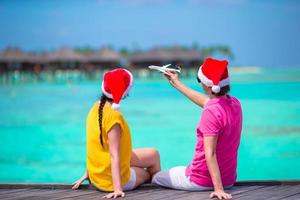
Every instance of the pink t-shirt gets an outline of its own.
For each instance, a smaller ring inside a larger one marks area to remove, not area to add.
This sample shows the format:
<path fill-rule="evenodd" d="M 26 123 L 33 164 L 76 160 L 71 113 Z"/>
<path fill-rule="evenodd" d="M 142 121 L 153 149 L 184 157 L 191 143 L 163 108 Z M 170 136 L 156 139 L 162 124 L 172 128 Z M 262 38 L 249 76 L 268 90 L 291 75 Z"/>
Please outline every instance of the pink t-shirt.
<path fill-rule="evenodd" d="M 205 106 L 199 123 L 197 127 L 197 139 L 193 161 L 186 169 L 186 174 L 190 179 L 193 182 L 201 186 L 208 187 L 213 187 L 213 185 L 206 162 L 204 148 L 203 137 L 208 136 L 218 136 L 218 140 L 216 150 L 217 159 L 221 175 L 223 186 L 230 186 L 236 181 L 237 173 L 236 174 L 238 149 L 239 145 L 242 126 L 242 112 L 240 102 L 235 98 L 228 95 L 225 97 L 220 97 L 209 100 Z"/>

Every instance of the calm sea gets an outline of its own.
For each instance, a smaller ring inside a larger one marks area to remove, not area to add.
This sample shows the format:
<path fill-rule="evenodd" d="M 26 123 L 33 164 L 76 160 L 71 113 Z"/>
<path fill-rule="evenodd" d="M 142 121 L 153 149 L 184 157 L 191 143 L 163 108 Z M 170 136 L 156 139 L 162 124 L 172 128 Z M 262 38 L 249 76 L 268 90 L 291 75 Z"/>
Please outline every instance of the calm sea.
<path fill-rule="evenodd" d="M 100 94 L 100 79 L 99 82 L 82 81 L 73 83 L 36 83 L 0 85 L 0 182 L 53 182 L 70 183 L 81 175 L 85 167 L 85 120 L 89 109 L 98 98 Z M 262 69 L 254 73 L 232 73 L 232 95 L 240 99 L 243 108 L 244 122 L 241 142 L 239 150 L 238 173 L 238 180 L 277 179 L 300 179 L 300 69 Z M 167 168 L 178 165 L 186 165 L 191 161 L 196 140 L 195 129 L 201 114 L 201 109 L 187 100 L 174 89 L 164 79 L 146 80 L 136 80 L 129 98 L 122 102 L 122 111 L 131 129 L 134 148 L 147 147 L 154 147 L 158 149 L 161 155 L 162 167 Z M 181 80 L 191 87 L 200 91 L 202 90 L 194 78 Z"/>

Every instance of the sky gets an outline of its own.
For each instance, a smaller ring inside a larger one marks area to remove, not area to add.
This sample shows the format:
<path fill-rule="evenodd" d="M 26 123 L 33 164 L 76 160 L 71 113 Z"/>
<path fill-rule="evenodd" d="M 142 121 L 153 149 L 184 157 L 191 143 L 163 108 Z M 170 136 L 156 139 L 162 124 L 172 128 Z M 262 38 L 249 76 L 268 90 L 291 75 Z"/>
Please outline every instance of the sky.
<path fill-rule="evenodd" d="M 230 47 L 234 55 L 234 59 L 229 62 L 234 65 L 259 66 L 274 67 L 272 66 L 300 67 L 300 1 L 296 0 L 160 0 L 47 0 L 0 0 L 0 49 L 2 50 L 8 47 L 18 47 L 30 51 L 47 51 L 54 50 L 60 47 L 82 47 L 89 46 L 95 48 L 106 46 L 111 46 L 117 50 L 123 47 L 145 50 L 158 46 L 165 46 L 180 45 L 191 46 L 196 43 L 201 47 L 216 45 L 226 45 Z"/>

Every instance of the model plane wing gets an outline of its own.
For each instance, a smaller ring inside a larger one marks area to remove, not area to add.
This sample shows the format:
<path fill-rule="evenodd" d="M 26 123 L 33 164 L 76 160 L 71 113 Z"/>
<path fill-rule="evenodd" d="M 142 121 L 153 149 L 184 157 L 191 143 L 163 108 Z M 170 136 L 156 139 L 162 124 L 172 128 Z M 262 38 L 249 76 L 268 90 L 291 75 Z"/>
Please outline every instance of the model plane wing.
<path fill-rule="evenodd" d="M 165 71 L 174 71 L 180 73 L 181 70 L 180 67 L 176 68 L 170 68 L 168 67 L 172 65 L 170 64 L 166 64 L 168 65 L 159 66 L 153 65 L 151 65 L 147 68 L 159 71 L 163 73 L 168 73 Z"/>

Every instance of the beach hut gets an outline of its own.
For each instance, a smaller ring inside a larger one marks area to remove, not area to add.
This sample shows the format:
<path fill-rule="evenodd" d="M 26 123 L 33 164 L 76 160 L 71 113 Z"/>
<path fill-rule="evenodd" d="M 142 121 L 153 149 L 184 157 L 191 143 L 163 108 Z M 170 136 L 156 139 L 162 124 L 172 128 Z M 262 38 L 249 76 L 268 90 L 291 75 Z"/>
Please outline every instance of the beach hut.
<path fill-rule="evenodd" d="M 179 65 L 185 68 L 196 68 L 203 63 L 203 59 L 201 55 L 197 49 L 193 49 L 175 48 L 171 48 L 169 51 L 170 56 L 171 60 L 171 63 L 175 65 Z"/>
<path fill-rule="evenodd" d="M 111 49 L 107 48 L 104 48 L 97 51 L 91 53 L 87 55 L 85 60 L 86 62 L 85 68 L 88 70 L 97 69 L 110 69 L 114 68 L 119 67 L 122 59 L 122 57 L 119 53 L 114 51 Z"/>
<path fill-rule="evenodd" d="M 146 67 L 150 65 L 162 65 L 166 64 L 179 65 L 186 68 L 197 67 L 203 62 L 203 60 L 198 50 L 194 49 L 187 49 L 178 47 L 174 47 L 172 48 L 155 48 L 150 50 L 146 52 L 141 52 L 133 53 L 129 58 L 129 62 L 131 67 L 140 69 Z"/>
<path fill-rule="evenodd" d="M 4 51 L 0 52 L 0 74 L 4 73 L 8 71 L 8 66 L 4 58 Z"/>
<path fill-rule="evenodd" d="M 80 54 L 75 52 L 73 49 L 67 48 L 62 48 L 55 51 L 47 54 L 43 56 L 45 57 L 40 59 L 47 61 L 47 65 L 46 68 L 54 70 L 59 69 L 65 70 L 76 69 L 81 69 L 85 60 L 83 56 L 83 55 Z"/>
<path fill-rule="evenodd" d="M 29 59 L 31 64 L 32 62 L 32 68 L 31 70 L 36 73 L 38 73 L 45 70 L 51 70 L 51 68 L 49 64 L 49 60 L 48 55 L 47 53 L 29 53 Z"/>
<path fill-rule="evenodd" d="M 149 51 L 145 52 L 138 52 L 134 53 L 130 56 L 128 62 L 129 60 L 130 66 L 131 66 L 135 68 L 140 68 L 145 67 L 149 65 L 162 65 L 168 63 L 170 60 L 169 54 L 166 50 L 156 48 L 158 49 L 153 49 Z"/>
<path fill-rule="evenodd" d="M 30 55 L 27 53 L 18 48 L 8 48 L 6 49 L 0 53 L 0 72 L 15 71 L 15 70 L 26 71 L 26 70 L 31 68 L 32 67 L 32 63 L 30 61 Z"/>

